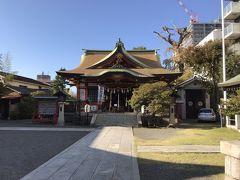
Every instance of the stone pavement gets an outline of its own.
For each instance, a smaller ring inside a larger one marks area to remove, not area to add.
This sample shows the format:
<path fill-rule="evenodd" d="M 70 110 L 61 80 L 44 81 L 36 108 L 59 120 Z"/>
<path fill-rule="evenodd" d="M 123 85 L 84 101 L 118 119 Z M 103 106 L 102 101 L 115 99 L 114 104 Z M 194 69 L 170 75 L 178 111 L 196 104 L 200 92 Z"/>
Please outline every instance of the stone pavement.
<path fill-rule="evenodd" d="M 135 151 L 133 142 L 133 137 L 132 128 L 128 127 L 103 127 L 105 128 L 95 130 L 66 149 L 21 179 L 26 180 L 32 180 L 49 179 L 56 180 L 69 179 L 73 180 L 74 179 L 78 180 L 99 179 L 105 180 L 110 179 L 138 180 L 140 179 Z"/>
<path fill-rule="evenodd" d="M 205 145 L 178 145 L 176 146 L 138 146 L 137 148 L 137 152 L 159 152 L 172 153 L 177 152 L 175 153 L 181 152 L 203 153 L 218 153 L 220 152 L 220 148 L 219 146 Z"/>
<path fill-rule="evenodd" d="M 95 129 L 93 128 L 74 128 L 58 127 L 0 127 L 0 130 L 15 131 L 55 131 L 53 132 L 60 131 L 74 131 L 72 132 L 79 131 L 88 131 L 86 132 L 92 131 Z"/>

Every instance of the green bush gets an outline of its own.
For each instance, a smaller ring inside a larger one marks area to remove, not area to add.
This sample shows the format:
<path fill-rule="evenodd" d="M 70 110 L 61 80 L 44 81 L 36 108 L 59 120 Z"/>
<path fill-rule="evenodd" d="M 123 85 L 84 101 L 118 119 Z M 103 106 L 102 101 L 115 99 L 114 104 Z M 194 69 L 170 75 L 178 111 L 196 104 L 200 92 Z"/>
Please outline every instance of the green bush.
<path fill-rule="evenodd" d="M 226 105 L 226 109 L 223 108 L 222 111 L 223 115 L 230 116 L 228 117 L 233 117 L 235 115 L 240 115 L 240 90 L 237 90 L 236 93 L 236 95 L 232 95 L 227 101 L 228 102 L 222 102 L 222 106 L 223 104 L 222 108 L 225 104 Z"/>
<path fill-rule="evenodd" d="M 30 96 L 28 97 L 23 97 L 21 101 L 18 105 L 19 113 L 19 119 L 31 119 L 32 117 L 32 115 L 35 111 L 36 113 L 36 103 L 34 99 Z"/>
<path fill-rule="evenodd" d="M 47 96 L 47 93 L 43 91 L 34 91 L 36 92 L 32 92 L 31 95 L 32 97 L 43 96 Z"/>
<path fill-rule="evenodd" d="M 18 112 L 12 111 L 14 112 L 10 112 L 9 116 L 11 120 L 15 120 L 20 119 L 20 114 Z"/>
<path fill-rule="evenodd" d="M 157 83 L 146 84 L 142 85 L 138 88 L 133 91 L 133 94 L 129 102 L 130 102 L 131 107 L 136 110 L 139 111 L 142 105 L 145 105 L 150 114 L 154 115 L 157 114 L 163 116 L 164 113 L 166 108 L 169 108 L 171 101 L 171 94 L 174 92 L 168 87 L 167 83 L 163 82 L 155 82 Z"/>

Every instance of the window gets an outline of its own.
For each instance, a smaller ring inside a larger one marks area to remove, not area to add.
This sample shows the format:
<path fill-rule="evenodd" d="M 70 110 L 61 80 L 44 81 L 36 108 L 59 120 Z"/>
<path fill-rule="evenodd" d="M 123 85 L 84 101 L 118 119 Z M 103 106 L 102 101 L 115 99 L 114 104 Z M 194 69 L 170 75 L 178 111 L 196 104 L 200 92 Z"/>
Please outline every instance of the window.
<path fill-rule="evenodd" d="M 97 102 L 98 94 L 98 87 L 89 87 L 88 90 L 88 100 L 91 102 Z"/>

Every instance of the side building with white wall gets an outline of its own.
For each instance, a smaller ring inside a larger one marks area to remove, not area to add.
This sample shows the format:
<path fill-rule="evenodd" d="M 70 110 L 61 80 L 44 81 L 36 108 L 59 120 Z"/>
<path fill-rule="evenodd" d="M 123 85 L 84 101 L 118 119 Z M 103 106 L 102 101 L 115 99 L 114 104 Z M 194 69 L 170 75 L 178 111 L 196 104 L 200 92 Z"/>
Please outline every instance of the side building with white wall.
<path fill-rule="evenodd" d="M 210 41 L 221 40 L 222 38 L 222 30 L 220 29 L 216 29 L 214 30 L 203 39 L 196 45 L 198 46 L 202 46 L 208 42 Z"/>
<path fill-rule="evenodd" d="M 210 33 L 214 30 L 217 29 L 221 29 L 221 25 L 220 21 L 215 21 L 217 22 L 207 23 L 198 23 L 190 24 L 187 28 L 190 33 L 191 31 L 191 36 L 190 36 L 183 41 L 182 46 L 186 48 L 190 46 L 194 46 L 196 45 L 202 40 Z"/>
<path fill-rule="evenodd" d="M 179 84 L 177 88 L 176 109 L 176 116 L 179 120 L 188 121 L 192 119 L 196 119 L 198 115 L 199 110 L 202 108 L 210 108 L 210 95 L 208 94 L 206 89 L 201 82 L 201 79 L 197 78 L 198 77 L 194 77 L 190 79 Z"/>

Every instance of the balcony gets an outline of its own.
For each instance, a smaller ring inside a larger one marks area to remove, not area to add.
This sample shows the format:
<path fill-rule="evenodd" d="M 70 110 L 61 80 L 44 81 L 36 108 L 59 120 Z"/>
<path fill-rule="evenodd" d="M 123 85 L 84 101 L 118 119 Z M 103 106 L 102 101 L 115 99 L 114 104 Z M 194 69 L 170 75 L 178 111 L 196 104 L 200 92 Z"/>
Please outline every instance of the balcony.
<path fill-rule="evenodd" d="M 231 23 L 231 24 L 227 26 L 224 30 L 225 39 L 236 39 L 240 38 L 240 23 Z"/>
<path fill-rule="evenodd" d="M 240 2 L 230 2 L 224 9 L 224 19 L 227 20 L 234 20 L 240 16 Z"/>

